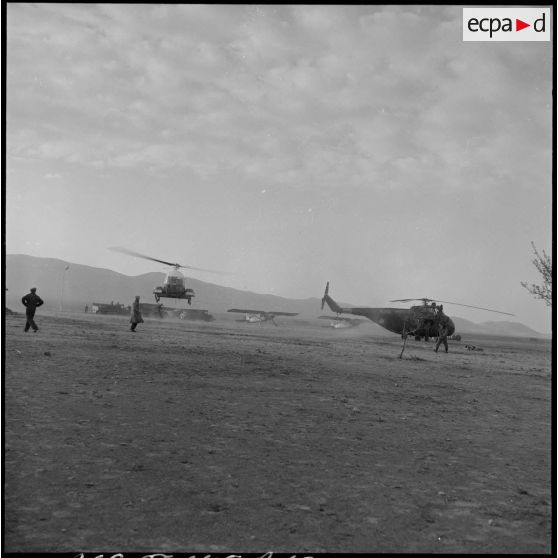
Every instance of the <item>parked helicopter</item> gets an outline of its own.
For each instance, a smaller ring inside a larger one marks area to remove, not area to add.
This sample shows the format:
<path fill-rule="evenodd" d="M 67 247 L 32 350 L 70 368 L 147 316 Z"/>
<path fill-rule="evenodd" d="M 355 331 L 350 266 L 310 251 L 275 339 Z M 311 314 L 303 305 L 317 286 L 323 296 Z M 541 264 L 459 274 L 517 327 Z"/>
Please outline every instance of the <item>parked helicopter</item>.
<path fill-rule="evenodd" d="M 267 321 L 271 321 L 276 327 L 277 325 L 274 319 L 277 316 L 295 316 L 299 313 L 279 312 L 271 312 L 259 310 L 235 309 L 229 309 L 228 312 L 245 313 L 245 320 L 239 320 L 242 321 L 246 321 L 250 323 L 259 323 Z"/>
<path fill-rule="evenodd" d="M 326 302 L 330 309 L 338 314 L 345 313 L 364 316 L 386 329 L 397 334 L 401 334 L 403 339 L 412 334 L 417 341 L 424 337 L 425 341 L 438 335 L 439 318 L 443 315 L 443 305 L 437 305 L 435 300 L 429 298 L 393 300 L 389 302 L 408 302 L 416 300 L 422 301 L 423 305 L 416 305 L 406 309 L 398 308 L 373 308 L 367 307 L 341 308 L 329 295 L 329 282 L 327 282 L 325 291 L 322 301 L 322 310 Z M 443 303 L 459 305 L 513 316 L 512 314 L 495 310 L 445 301 L 437 301 Z M 455 323 L 449 318 L 448 327 L 448 337 L 455 333 Z"/>
<path fill-rule="evenodd" d="M 110 250 L 129 255 L 168 265 L 173 267 L 166 276 L 162 286 L 156 287 L 153 291 L 156 302 L 159 302 L 160 298 L 166 298 L 185 299 L 191 306 L 191 301 L 195 294 L 193 289 L 186 287 L 186 279 L 183 274 L 178 269 L 182 268 L 200 271 L 223 274 L 227 272 L 211 270 L 175 263 L 165 261 L 148 256 L 120 247 L 111 247 Z"/>

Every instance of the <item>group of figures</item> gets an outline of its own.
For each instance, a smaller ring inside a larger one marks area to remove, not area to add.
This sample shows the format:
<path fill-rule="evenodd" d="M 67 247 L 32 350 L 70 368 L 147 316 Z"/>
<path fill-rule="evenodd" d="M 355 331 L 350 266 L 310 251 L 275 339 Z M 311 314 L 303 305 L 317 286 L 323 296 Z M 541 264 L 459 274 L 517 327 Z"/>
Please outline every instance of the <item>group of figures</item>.
<path fill-rule="evenodd" d="M 44 304 L 44 302 L 36 292 L 37 291 L 36 287 L 32 287 L 30 292 L 22 297 L 22 303 L 26 309 L 26 323 L 24 329 L 25 333 L 32 329 L 35 333 L 39 329 L 34 320 L 36 309 Z M 135 332 L 138 324 L 144 322 L 140 309 L 140 296 L 137 294 L 131 308 L 130 327 L 131 332 Z"/>
<path fill-rule="evenodd" d="M 435 334 L 437 338 L 435 349 L 437 353 L 442 343 L 447 354 L 448 351 L 448 337 L 453 331 L 452 323 L 449 317 L 444 314 L 442 305 L 438 306 L 432 302 L 432 306 L 416 306 L 412 308 L 409 318 L 404 321 L 403 334 L 404 341 L 409 334 L 419 337 L 421 331 L 427 341 L 429 336 Z M 26 309 L 26 322 L 24 330 L 26 333 L 31 327 L 36 333 L 38 329 L 34 319 L 36 309 L 45 303 L 36 293 L 37 288 L 33 287 L 21 300 Z M 141 312 L 140 303 L 140 296 L 136 295 L 131 308 L 130 331 L 135 332 L 138 324 L 144 322 Z M 323 300 L 327 302 L 338 314 L 346 310 L 339 307 L 328 295 L 327 288 Z M 362 309 L 362 313 L 375 321 L 374 316 L 368 314 L 374 309 Z M 355 309 L 349 309 L 353 313 L 360 313 Z M 295 314 L 283 313 L 289 315 L 297 315 Z"/>

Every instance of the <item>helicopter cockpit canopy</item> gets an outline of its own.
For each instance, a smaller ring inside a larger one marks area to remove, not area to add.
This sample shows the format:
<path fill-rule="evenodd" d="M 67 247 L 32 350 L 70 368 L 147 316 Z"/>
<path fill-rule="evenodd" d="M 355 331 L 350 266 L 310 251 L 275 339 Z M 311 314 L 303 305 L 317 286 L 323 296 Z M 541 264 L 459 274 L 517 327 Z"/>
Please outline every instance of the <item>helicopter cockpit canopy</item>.
<path fill-rule="evenodd" d="M 164 281 L 164 285 L 167 286 L 174 287 L 179 286 L 183 286 L 184 282 L 184 277 L 182 273 L 176 269 L 171 269 L 166 276 Z"/>

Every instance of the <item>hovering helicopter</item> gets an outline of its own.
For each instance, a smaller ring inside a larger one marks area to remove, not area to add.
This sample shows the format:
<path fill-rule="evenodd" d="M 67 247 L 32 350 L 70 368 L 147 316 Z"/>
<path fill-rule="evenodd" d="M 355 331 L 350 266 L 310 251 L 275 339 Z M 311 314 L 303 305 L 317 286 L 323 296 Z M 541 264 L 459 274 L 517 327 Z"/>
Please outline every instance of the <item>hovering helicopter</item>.
<path fill-rule="evenodd" d="M 185 299 L 191 306 L 191 301 L 195 294 L 193 289 L 186 287 L 186 279 L 183 274 L 178 269 L 182 268 L 200 271 L 223 274 L 227 272 L 211 270 L 175 263 L 165 261 L 148 256 L 120 247 L 111 247 L 110 250 L 164 264 L 173 267 L 167 274 L 162 286 L 156 287 L 153 291 L 156 302 L 159 302 L 160 298 L 166 298 Z"/>
<path fill-rule="evenodd" d="M 246 321 L 250 323 L 259 323 L 267 321 L 271 321 L 276 327 L 277 325 L 274 319 L 277 316 L 295 316 L 299 313 L 279 312 L 270 312 L 258 310 L 234 309 L 229 309 L 228 312 L 245 313 L 245 320 L 239 320 L 242 321 Z"/>
<path fill-rule="evenodd" d="M 322 310 L 325 303 L 337 314 L 345 313 L 364 316 L 386 329 L 390 331 L 401 335 L 405 338 L 409 335 L 413 335 L 417 341 L 424 337 L 425 341 L 438 335 L 438 328 L 439 320 L 443 313 L 443 305 L 437 305 L 435 300 L 429 298 L 393 300 L 389 302 L 401 302 L 422 301 L 422 305 L 416 305 L 406 309 L 398 308 L 371 308 L 367 307 L 341 308 L 329 295 L 329 283 L 328 281 L 322 301 Z M 495 310 L 445 301 L 438 302 L 474 308 L 514 316 L 511 314 Z M 455 327 L 453 320 L 449 319 L 448 326 L 448 336 L 454 335 Z"/>
<path fill-rule="evenodd" d="M 348 318 L 337 315 L 332 317 L 333 316 L 324 316 L 326 315 L 317 317 L 320 319 L 326 319 L 331 321 L 327 326 L 337 329 L 354 327 L 358 326 L 361 322 L 361 320 L 357 318 L 355 319 Z"/>

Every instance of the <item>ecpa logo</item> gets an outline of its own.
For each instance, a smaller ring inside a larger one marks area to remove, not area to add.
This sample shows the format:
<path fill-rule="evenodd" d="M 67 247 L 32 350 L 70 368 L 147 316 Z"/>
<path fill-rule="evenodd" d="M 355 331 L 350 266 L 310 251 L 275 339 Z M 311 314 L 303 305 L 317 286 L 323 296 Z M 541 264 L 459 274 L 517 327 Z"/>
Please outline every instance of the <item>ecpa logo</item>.
<path fill-rule="evenodd" d="M 463 8 L 463 41 L 549 41 L 552 22 L 550 8 L 474 8 Z"/>

